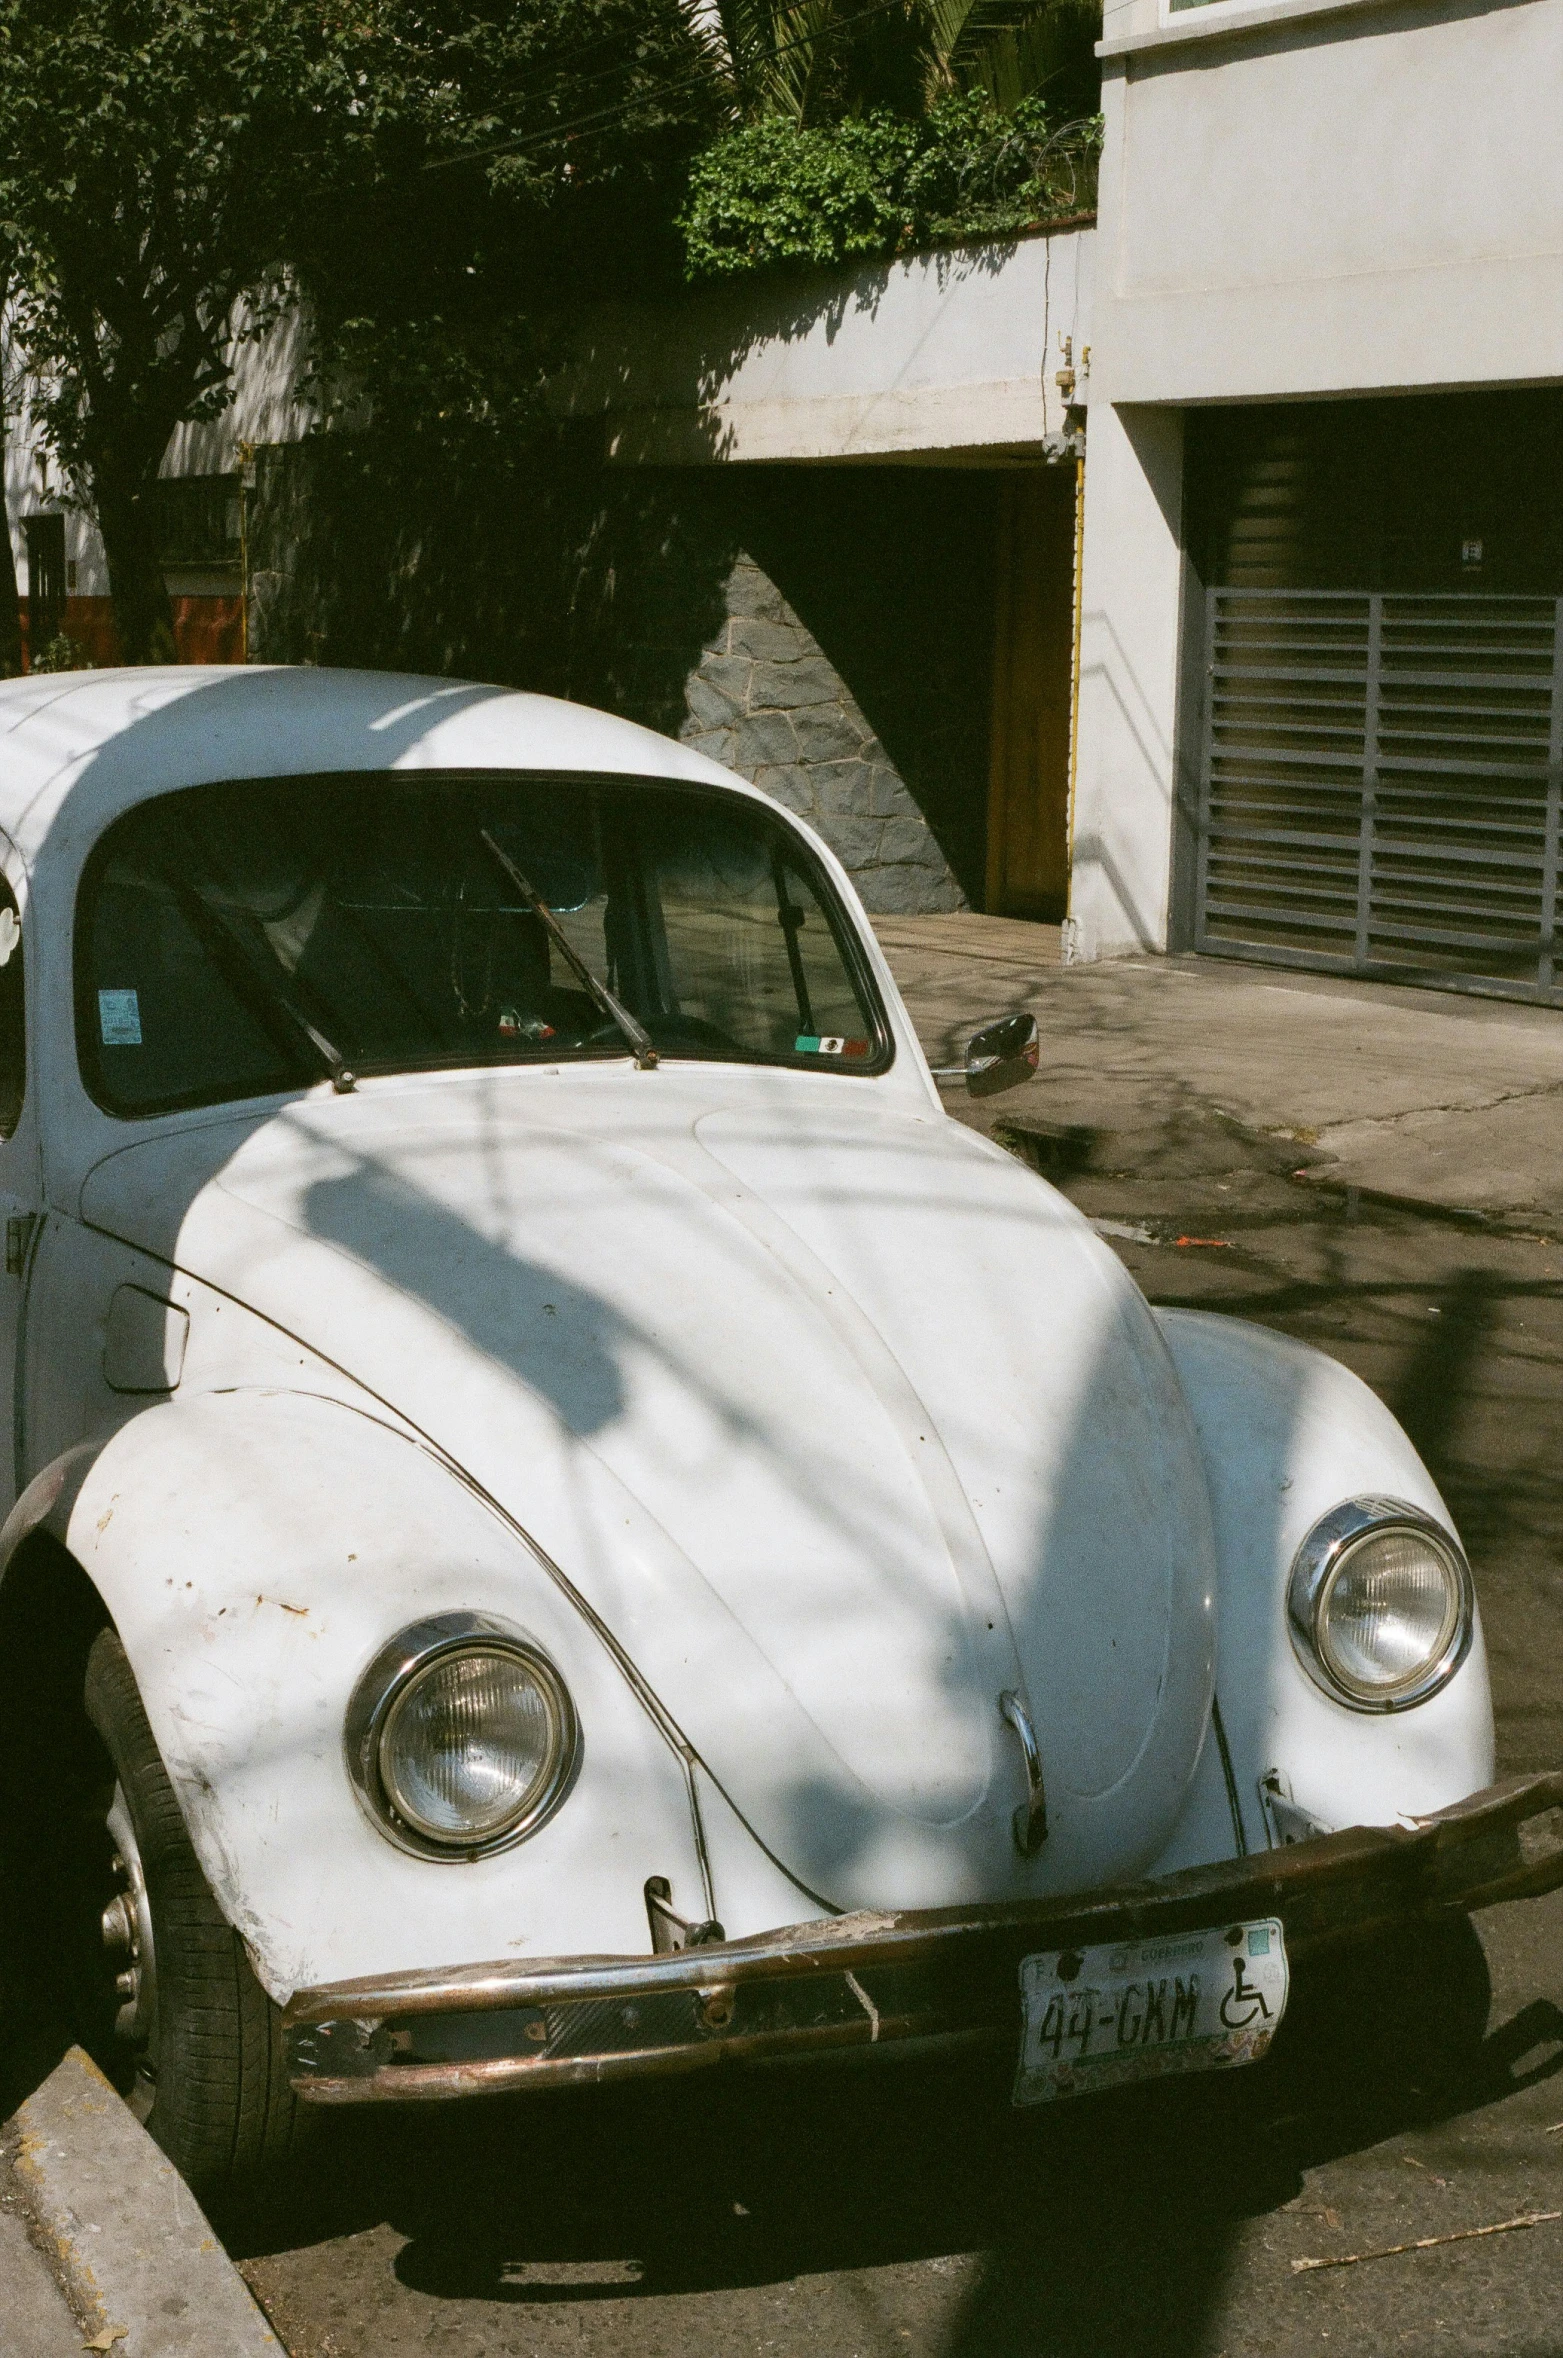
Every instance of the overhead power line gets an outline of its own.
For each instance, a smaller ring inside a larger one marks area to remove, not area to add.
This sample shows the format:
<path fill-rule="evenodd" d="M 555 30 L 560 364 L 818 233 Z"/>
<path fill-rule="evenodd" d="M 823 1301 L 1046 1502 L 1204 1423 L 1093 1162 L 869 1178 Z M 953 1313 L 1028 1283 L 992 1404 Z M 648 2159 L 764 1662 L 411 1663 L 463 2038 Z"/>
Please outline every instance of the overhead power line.
<path fill-rule="evenodd" d="M 427 162 L 421 168 L 426 172 L 444 171 L 465 164 L 525 153 L 535 148 L 582 135 L 621 120 L 626 111 L 672 97 L 705 83 L 710 69 L 703 67 L 565 122 L 541 130 Z M 870 0 L 870 4 L 840 23 L 842 32 L 851 33 L 863 24 L 893 11 L 904 11 L 908 0 Z M 808 33 L 778 44 L 768 53 L 772 62 L 796 49 L 811 46 L 822 36 Z M 607 79 L 607 73 L 592 78 Z"/>
<path fill-rule="evenodd" d="M 557 74 L 572 73 L 581 62 L 614 43 L 634 36 L 637 28 L 629 25 L 621 25 L 573 52 L 567 51 L 553 62 Z M 525 75 L 518 72 L 500 77 L 489 94 L 496 99 L 507 96 L 524 87 Z M 585 77 L 581 87 L 588 89 L 599 83 L 610 80 L 625 70 L 624 61 L 619 61 Z M 444 161 L 466 160 L 462 158 L 451 158 Z"/>

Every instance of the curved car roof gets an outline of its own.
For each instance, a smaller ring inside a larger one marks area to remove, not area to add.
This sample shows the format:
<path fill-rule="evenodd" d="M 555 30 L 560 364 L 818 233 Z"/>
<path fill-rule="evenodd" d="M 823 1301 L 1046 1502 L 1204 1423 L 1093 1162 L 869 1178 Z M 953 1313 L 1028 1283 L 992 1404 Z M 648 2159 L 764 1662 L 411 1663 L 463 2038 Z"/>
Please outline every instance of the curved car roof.
<path fill-rule="evenodd" d="M 444 678 L 318 668 L 187 666 L 41 675 L 0 684 L 0 826 L 30 859 L 57 826 L 78 846 L 93 839 L 116 813 L 155 793 L 220 779 L 349 771 L 487 768 L 658 776 L 717 784 L 767 800 L 709 759 L 647 728 L 559 699 Z"/>

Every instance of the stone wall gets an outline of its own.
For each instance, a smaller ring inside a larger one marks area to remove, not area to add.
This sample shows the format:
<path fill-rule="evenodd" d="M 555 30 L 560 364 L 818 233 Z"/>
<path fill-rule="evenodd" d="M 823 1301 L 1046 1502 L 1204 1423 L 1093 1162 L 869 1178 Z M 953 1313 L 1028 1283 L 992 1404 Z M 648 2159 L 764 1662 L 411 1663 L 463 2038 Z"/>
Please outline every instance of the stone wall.
<path fill-rule="evenodd" d="M 748 553 L 740 553 L 724 585 L 728 618 L 703 651 L 686 684 L 687 716 L 679 732 L 682 740 L 740 773 L 815 826 L 852 875 L 868 909 L 877 913 L 927 913 L 964 908 L 969 902 L 932 830 L 841 676 L 778 589 Z"/>

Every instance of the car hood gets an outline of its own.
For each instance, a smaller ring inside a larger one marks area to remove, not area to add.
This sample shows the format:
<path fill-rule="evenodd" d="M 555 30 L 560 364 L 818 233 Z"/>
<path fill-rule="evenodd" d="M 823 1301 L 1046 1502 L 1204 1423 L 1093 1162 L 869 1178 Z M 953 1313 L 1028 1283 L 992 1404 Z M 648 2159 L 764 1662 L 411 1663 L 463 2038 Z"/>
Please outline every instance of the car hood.
<path fill-rule="evenodd" d="M 84 1184 L 83 1217 L 247 1304 L 370 1388 L 464 1468 L 561 1566 L 623 1645 L 743 1817 L 793 1876 L 834 1905 L 907 1906 L 1085 1883 L 1148 1863 L 1166 1840 L 1203 1736 L 1212 1672 L 1213 1551 L 1197 1443 L 1170 1360 L 1140 1294 L 1070 1205 L 1011 1158 L 941 1115 L 878 1110 L 868 1085 L 846 1079 L 617 1068 L 375 1084 L 252 1119 L 185 1126 L 109 1156 Z M 997 1705 L 1009 1688 L 1027 1695 L 1040 1736 L 1053 1830 L 1038 1862 L 1018 1858 L 1009 1825 L 1024 1788 L 1019 1748 Z"/>

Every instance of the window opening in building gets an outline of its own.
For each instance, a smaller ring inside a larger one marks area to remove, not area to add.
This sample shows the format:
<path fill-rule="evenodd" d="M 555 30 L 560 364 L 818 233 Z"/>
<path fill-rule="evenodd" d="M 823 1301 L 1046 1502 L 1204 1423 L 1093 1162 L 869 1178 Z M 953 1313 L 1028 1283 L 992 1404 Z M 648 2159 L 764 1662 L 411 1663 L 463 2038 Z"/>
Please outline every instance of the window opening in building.
<path fill-rule="evenodd" d="M 67 589 L 64 515 L 57 512 L 28 515 L 24 520 L 28 583 L 28 613 L 30 644 L 35 655 L 59 635 L 64 626 Z"/>
<path fill-rule="evenodd" d="M 159 479 L 154 492 L 158 552 L 162 564 L 173 567 L 202 567 L 237 564 L 241 554 L 240 475 L 234 474 Z"/>

